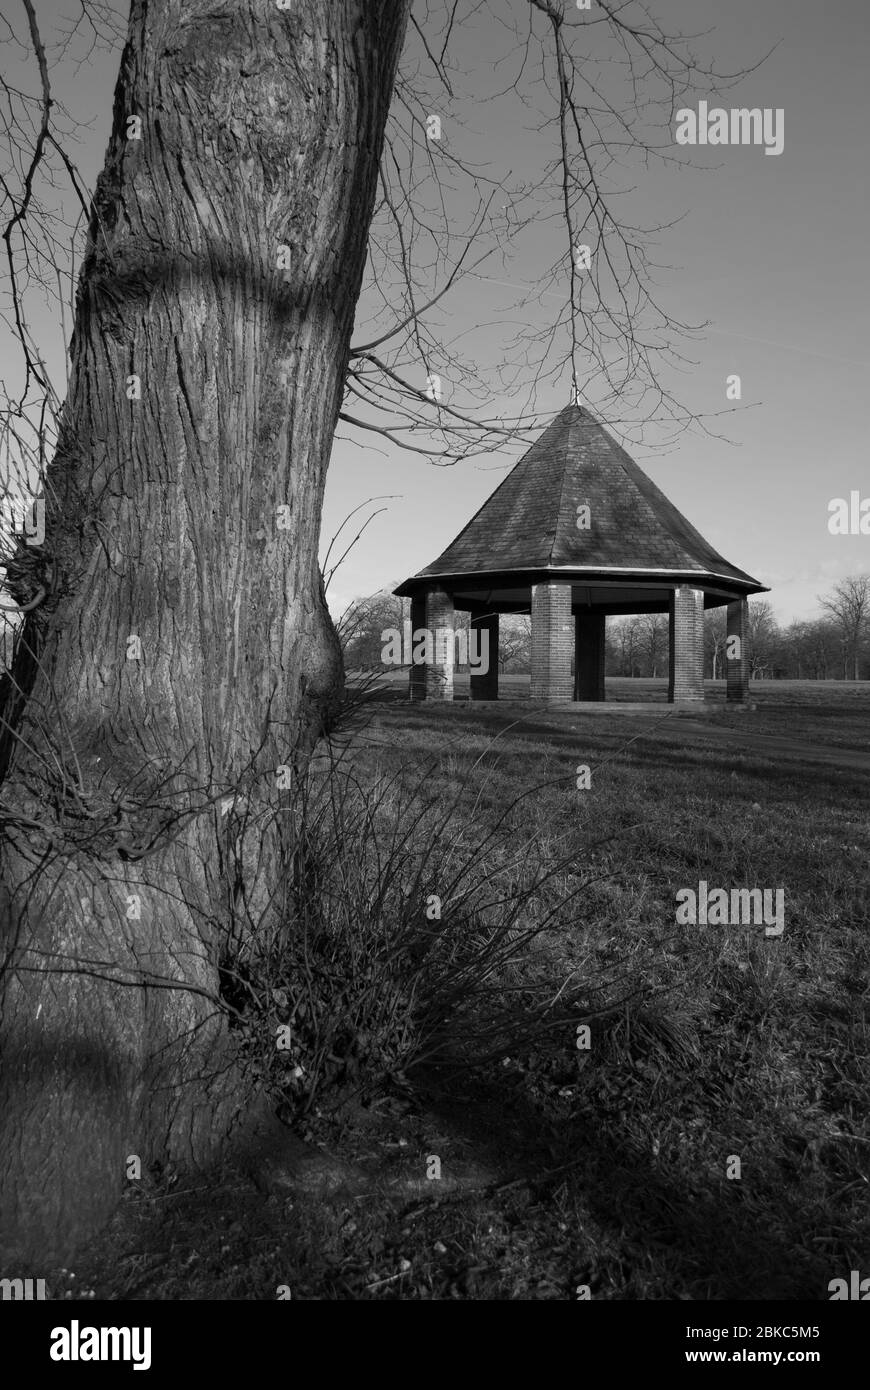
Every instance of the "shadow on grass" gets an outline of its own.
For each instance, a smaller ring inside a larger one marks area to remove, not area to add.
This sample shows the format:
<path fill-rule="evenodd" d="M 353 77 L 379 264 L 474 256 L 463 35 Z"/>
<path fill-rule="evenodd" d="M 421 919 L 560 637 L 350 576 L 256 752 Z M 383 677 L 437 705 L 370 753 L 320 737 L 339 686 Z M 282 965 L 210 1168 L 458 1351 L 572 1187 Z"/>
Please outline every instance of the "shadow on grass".
<path fill-rule="evenodd" d="M 741 775 L 780 785 L 805 784 L 808 797 L 836 789 L 837 795 L 866 796 L 870 755 L 845 749 L 820 748 L 782 758 L 779 748 L 765 748 L 760 742 L 742 743 L 738 729 L 732 746 L 714 734 L 709 740 L 688 730 L 681 740 L 679 716 L 657 726 L 655 721 L 620 719 L 620 724 L 602 728 L 597 720 L 580 728 L 554 719 L 550 722 L 518 713 L 476 712 L 473 723 L 463 724 L 441 711 L 434 716 L 430 710 L 415 716 L 409 711 L 402 727 L 408 731 L 437 735 L 439 721 L 453 733 L 493 737 L 492 755 L 516 755 L 525 743 L 538 743 L 573 756 L 580 749 L 587 750 L 594 769 L 597 748 L 602 750 L 611 764 L 667 772 L 682 768 L 692 771 L 721 762 L 723 775 L 735 770 Z"/>
<path fill-rule="evenodd" d="M 593 1298 L 640 1299 L 826 1299 L 828 1282 L 844 1268 L 851 1255 L 815 1254 L 809 1247 L 815 1234 L 824 1242 L 829 1230 L 812 1231 L 800 1185 L 787 1160 L 777 1163 L 768 1157 L 763 1165 L 744 1156 L 741 1180 L 726 1178 L 727 1153 L 713 1154 L 704 1173 L 640 1151 L 613 1117 L 592 1114 L 542 1123 L 541 1111 L 514 1093 L 508 1101 L 496 1078 L 489 1083 L 465 1077 L 466 1095 L 460 1099 L 456 1078 L 431 1076 L 427 1096 L 428 1106 L 453 1128 L 464 1132 L 484 1161 L 514 1170 L 573 1234 L 576 1257 L 569 1278 L 589 1283 Z"/>

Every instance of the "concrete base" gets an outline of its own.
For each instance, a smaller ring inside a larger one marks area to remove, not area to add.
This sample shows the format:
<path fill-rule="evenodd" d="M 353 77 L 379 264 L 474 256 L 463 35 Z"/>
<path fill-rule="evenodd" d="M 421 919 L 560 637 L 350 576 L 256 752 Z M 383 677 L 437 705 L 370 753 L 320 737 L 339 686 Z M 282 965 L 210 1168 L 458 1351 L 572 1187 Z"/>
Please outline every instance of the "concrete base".
<path fill-rule="evenodd" d="M 469 700 L 466 696 L 454 697 L 453 704 L 470 706 L 473 702 L 475 708 L 496 707 L 503 711 L 515 710 L 519 712 L 532 710 L 542 712 L 560 713 L 577 717 L 586 714 L 662 718 L 670 714 L 699 718 L 717 718 L 732 712 L 748 712 L 758 709 L 755 703 L 742 704 L 719 702 L 685 701 L 671 703 L 667 702 L 620 702 L 616 701 L 588 702 L 553 702 L 525 699 L 521 700 L 501 699 L 494 701 Z"/>
<path fill-rule="evenodd" d="M 726 705 L 714 705 L 699 701 L 663 702 L 646 702 L 585 701 L 572 703 L 568 708 L 569 712 L 576 716 L 588 714 L 597 715 L 622 715 L 638 717 L 663 718 L 671 714 L 690 715 L 702 718 L 725 713 Z M 538 702 L 538 708 L 564 708 L 561 706 L 550 707 L 543 706 Z"/>

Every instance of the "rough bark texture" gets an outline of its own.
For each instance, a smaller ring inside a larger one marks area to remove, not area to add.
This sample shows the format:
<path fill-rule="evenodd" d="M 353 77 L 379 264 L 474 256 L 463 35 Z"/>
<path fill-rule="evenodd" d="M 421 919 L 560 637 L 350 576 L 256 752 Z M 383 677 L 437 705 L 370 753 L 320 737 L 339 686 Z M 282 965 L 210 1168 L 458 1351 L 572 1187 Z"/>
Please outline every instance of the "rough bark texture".
<path fill-rule="evenodd" d="M 107 1216 L 123 1182 L 126 1157 L 206 1160 L 251 1100 L 236 1068 L 225 1023 L 216 1006 L 219 956 L 243 915 L 265 932 L 281 925 L 282 885 L 291 847 L 276 772 L 328 719 L 340 680 L 340 655 L 325 605 L 316 558 L 321 500 L 363 266 L 385 118 L 407 15 L 407 0 L 296 0 L 285 10 L 270 0 L 134 0 L 116 94 L 112 139 L 99 183 L 77 310 L 70 395 L 48 495 L 45 546 L 32 554 L 33 582 L 50 579 L 49 597 L 28 618 L 2 714 L 16 732 L 3 743 L 1 894 L 4 918 L 0 1184 L 3 1263 L 63 1258 Z M 247 833 L 218 800 L 241 785 L 249 817 Z M 141 117 L 141 139 L 127 139 L 129 116 Z M 141 399 L 127 399 L 132 376 L 140 378 Z"/>

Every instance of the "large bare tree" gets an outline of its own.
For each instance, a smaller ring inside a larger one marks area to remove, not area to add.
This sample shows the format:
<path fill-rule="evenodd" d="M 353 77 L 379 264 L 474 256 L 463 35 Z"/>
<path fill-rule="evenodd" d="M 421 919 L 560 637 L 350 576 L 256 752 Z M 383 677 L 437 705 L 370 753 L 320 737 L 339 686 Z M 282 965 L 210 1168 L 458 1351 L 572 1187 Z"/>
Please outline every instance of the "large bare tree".
<path fill-rule="evenodd" d="M 354 310 L 363 274 L 383 133 L 409 6 L 401 0 L 228 4 L 205 0 L 134 0 L 116 91 L 111 142 L 96 193 L 77 306 L 70 386 L 47 496 L 44 556 L 51 556 L 48 593 L 26 619 L 4 714 L 2 899 L 7 929 L 3 1003 L 2 1204 L 6 1240 L 33 1252 L 62 1251 L 103 1212 L 131 1154 L 203 1158 L 244 1108 L 224 1023 L 211 1001 L 228 920 L 230 816 L 221 799 L 242 789 L 276 801 L 279 769 L 324 725 L 339 682 L 340 660 L 316 561 L 326 463 L 342 400 Z M 274 814 L 249 830 L 264 901 L 248 911 L 281 913 L 286 829 Z"/>
<path fill-rule="evenodd" d="M 256 1113 L 256 1100 L 236 1062 L 219 970 L 252 932 L 273 941 L 292 929 L 289 871 L 294 841 L 288 798 L 305 750 L 329 727 L 342 682 L 339 651 L 316 558 L 325 473 L 338 418 L 413 446 L 434 425 L 441 457 L 454 458 L 504 435 L 514 422 L 487 424 L 425 385 L 437 373 L 427 316 L 465 274 L 533 221 L 560 219 L 563 249 L 541 284 L 561 287 L 563 307 L 553 324 L 524 342 L 533 381 L 567 371 L 575 386 L 649 414 L 672 402 L 653 363 L 675 326 L 652 299 L 642 230 L 626 227 L 611 210 L 614 164 L 632 151 L 642 161 L 676 158 L 670 129 L 675 104 L 692 83 L 710 82 L 683 42 L 668 36 L 641 4 L 597 3 L 589 15 L 550 0 L 516 3 L 493 27 L 516 51 L 517 82 L 528 69 L 544 94 L 541 122 L 556 132 L 553 159 L 498 225 L 491 219 L 492 196 L 505 190 L 462 163 L 448 141 L 430 140 L 428 82 L 451 100 L 456 67 L 450 64 L 463 17 L 455 3 L 423 10 L 413 21 L 413 62 L 395 79 L 411 0 L 133 0 L 116 88 L 110 145 L 87 218 L 66 395 L 50 450 L 41 431 L 33 454 L 45 498 L 45 540 L 18 544 L 6 564 L 6 586 L 23 616 L 0 711 L 0 903 L 3 915 L 0 1206 L 5 1254 L 63 1257 L 100 1222 L 120 1189 L 126 1157 L 206 1160 L 237 1124 Z M 33 137 L 3 183 L 12 327 L 24 355 L 24 386 L 3 420 L 19 441 L 34 420 L 34 393 L 52 404 L 43 362 L 22 309 L 24 281 L 45 265 L 36 243 L 40 168 L 67 174 L 81 196 L 75 165 L 59 138 L 48 63 L 32 0 L 22 0 L 22 35 L 38 73 L 27 120 L 6 135 Z M 460 235 L 425 203 L 420 165 L 468 178 L 480 194 L 471 226 Z M 367 254 L 384 324 L 350 344 Z M 619 96 L 604 96 L 587 47 L 608 37 Z M 420 246 L 449 247 L 451 265 Z M 10 111 L 21 94 L 14 82 L 4 89 Z"/>

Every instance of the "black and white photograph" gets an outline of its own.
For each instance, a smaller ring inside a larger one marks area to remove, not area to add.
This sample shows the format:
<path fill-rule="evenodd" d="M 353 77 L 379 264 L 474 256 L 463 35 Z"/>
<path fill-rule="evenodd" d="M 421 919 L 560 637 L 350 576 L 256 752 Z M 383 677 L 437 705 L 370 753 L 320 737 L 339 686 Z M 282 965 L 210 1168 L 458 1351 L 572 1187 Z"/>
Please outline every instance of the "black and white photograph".
<path fill-rule="evenodd" d="M 564 1330 L 635 1370 L 721 1363 L 812 1364 L 827 1374 L 859 1337 L 857 1315 L 827 1305 L 870 1300 L 870 472 L 869 457 L 870 9 L 852 0 L 0 0 L 0 1305 L 22 1371 L 62 1374 L 220 1372 L 223 1340 L 266 1364 L 303 1325 L 292 1305 L 343 1302 L 572 1302 Z M 191 1348 L 189 1316 L 208 1332 L 209 1362 Z"/>

